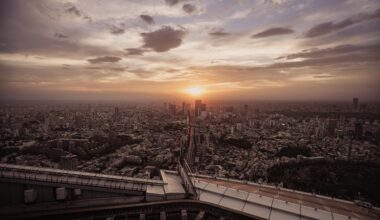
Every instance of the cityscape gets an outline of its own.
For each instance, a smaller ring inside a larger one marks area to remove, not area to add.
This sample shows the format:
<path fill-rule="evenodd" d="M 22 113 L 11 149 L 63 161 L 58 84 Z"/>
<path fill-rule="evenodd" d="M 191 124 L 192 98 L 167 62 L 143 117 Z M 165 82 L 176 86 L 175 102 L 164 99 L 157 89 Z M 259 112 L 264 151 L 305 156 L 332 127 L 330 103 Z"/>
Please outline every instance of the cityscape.
<path fill-rule="evenodd" d="M 10 1 L 0 2 L 0 219 L 183 219 L 380 219 L 380 124 L 379 23 L 380 3 L 374 0 L 360 2 L 345 0 L 323 1 L 306 1 L 269 0 L 225 1 L 199 0 L 125 1 L 113 0 L 109 2 L 82 0 L 56 1 L 52 0 Z"/>

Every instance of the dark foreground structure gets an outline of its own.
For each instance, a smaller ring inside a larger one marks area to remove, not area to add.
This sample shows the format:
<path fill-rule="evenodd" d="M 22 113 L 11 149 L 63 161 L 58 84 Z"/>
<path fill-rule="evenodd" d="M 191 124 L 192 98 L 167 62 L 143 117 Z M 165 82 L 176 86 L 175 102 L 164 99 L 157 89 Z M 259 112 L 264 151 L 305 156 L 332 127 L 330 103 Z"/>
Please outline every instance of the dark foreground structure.
<path fill-rule="evenodd" d="M 379 209 L 375 208 L 370 209 L 358 206 L 352 202 L 250 182 L 196 175 L 191 173 L 185 160 L 178 164 L 178 171 L 160 170 L 162 180 L 151 180 L 73 171 L 45 168 L 39 168 L 4 164 L 0 164 L 0 219 L 7 219 L 148 219 L 329 219 L 333 220 L 344 219 L 380 219 Z"/>

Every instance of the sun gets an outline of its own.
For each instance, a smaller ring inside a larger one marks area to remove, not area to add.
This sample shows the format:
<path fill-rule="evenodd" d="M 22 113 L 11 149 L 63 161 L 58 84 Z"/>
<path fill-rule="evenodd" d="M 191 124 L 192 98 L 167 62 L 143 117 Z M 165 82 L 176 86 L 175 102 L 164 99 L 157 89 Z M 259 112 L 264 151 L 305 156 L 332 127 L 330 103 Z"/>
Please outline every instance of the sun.
<path fill-rule="evenodd" d="M 199 87 L 190 87 L 185 89 L 184 88 L 184 92 L 193 96 L 197 96 L 201 95 L 206 91 L 203 88 Z"/>

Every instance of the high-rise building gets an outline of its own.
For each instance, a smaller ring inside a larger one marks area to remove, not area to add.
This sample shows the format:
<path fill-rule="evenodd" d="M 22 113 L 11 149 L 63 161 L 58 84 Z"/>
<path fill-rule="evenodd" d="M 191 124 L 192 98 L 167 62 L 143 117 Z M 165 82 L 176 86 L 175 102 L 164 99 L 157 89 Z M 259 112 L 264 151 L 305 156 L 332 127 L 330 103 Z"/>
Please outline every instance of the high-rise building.
<path fill-rule="evenodd" d="M 190 103 L 183 102 L 182 105 L 182 114 L 184 115 L 188 115 L 190 112 L 190 107 L 191 107 Z"/>
<path fill-rule="evenodd" d="M 244 107 L 243 113 L 245 116 L 248 112 L 249 108 L 248 104 L 245 104 Z"/>
<path fill-rule="evenodd" d="M 176 114 L 176 105 L 174 104 L 169 103 L 168 107 L 169 109 L 169 113 L 172 114 Z"/>
<path fill-rule="evenodd" d="M 206 107 L 207 107 L 205 103 L 202 103 L 200 108 L 200 112 L 206 111 Z"/>
<path fill-rule="evenodd" d="M 353 97 L 353 108 L 356 109 L 357 109 L 359 104 L 359 100 L 356 96 L 354 99 Z"/>
<path fill-rule="evenodd" d="M 199 116 L 201 111 L 202 101 L 200 100 L 195 100 L 195 116 Z"/>
<path fill-rule="evenodd" d="M 74 155 L 71 154 L 67 155 L 61 156 L 59 164 L 59 168 L 61 169 L 72 170 L 76 170 L 78 165 L 78 159 L 77 155 Z"/>
<path fill-rule="evenodd" d="M 335 134 L 335 130 L 337 126 L 337 120 L 335 119 L 331 119 L 328 121 L 328 125 L 327 128 L 329 136 L 334 136 Z"/>
<path fill-rule="evenodd" d="M 363 135 L 363 124 L 360 122 L 356 122 L 355 125 L 354 138 L 357 139 L 361 139 Z"/>
<path fill-rule="evenodd" d="M 120 114 L 119 109 L 118 107 L 115 107 L 114 112 L 114 116 L 113 116 L 115 120 L 119 119 Z"/>

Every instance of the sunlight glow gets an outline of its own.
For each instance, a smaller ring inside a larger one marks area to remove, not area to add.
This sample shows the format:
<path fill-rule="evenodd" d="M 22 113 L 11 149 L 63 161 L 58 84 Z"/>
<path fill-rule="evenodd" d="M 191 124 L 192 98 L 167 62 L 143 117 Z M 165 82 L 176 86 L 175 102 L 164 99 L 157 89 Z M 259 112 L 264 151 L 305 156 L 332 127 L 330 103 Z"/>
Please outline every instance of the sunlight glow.
<path fill-rule="evenodd" d="M 193 96 L 197 96 L 201 95 L 206 91 L 202 88 L 198 87 L 190 87 L 185 89 L 184 88 L 184 92 Z"/>

